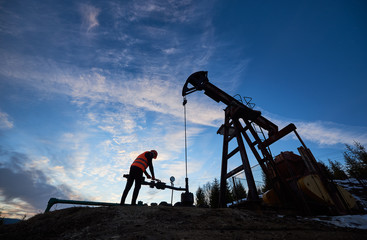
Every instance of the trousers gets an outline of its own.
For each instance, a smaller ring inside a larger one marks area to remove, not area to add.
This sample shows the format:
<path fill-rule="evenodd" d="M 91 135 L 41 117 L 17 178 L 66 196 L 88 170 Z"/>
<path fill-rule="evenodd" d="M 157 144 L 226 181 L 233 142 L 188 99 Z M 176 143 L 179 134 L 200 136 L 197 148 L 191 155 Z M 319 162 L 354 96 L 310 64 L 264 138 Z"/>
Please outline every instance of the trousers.
<path fill-rule="evenodd" d="M 136 202 L 141 186 L 143 174 L 143 170 L 138 167 L 135 166 L 131 166 L 130 168 L 129 177 L 128 177 L 126 185 L 122 195 L 120 204 L 122 205 L 125 204 L 125 201 L 128 194 L 135 180 L 135 185 L 132 198 L 131 205 L 136 205 Z"/>

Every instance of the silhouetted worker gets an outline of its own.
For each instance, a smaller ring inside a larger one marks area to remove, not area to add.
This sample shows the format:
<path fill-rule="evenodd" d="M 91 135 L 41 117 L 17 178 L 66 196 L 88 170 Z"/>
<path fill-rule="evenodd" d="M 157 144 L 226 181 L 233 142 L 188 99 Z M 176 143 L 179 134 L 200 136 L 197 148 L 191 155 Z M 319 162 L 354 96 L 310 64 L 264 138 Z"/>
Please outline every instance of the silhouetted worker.
<path fill-rule="evenodd" d="M 134 181 L 135 179 L 135 185 L 132 198 L 131 205 L 136 205 L 136 201 L 138 196 L 141 185 L 143 174 L 144 173 L 148 179 L 152 178 L 152 180 L 157 180 L 159 179 L 155 179 L 154 170 L 152 162 L 152 158 L 156 159 L 158 154 L 156 150 L 150 150 L 152 151 L 147 151 L 141 154 L 135 159 L 130 168 L 129 176 L 122 196 L 121 199 L 120 205 L 124 205 L 125 204 L 125 200 L 127 196 L 129 191 L 131 188 Z M 152 177 L 145 170 L 149 167 Z"/>

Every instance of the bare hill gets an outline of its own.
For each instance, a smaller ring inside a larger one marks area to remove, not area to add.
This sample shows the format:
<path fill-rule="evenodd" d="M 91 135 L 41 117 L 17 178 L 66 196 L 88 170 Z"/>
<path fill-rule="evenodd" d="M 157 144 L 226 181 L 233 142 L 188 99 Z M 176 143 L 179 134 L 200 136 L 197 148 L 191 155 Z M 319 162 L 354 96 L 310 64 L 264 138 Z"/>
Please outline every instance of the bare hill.
<path fill-rule="evenodd" d="M 367 235 L 367 230 L 362 230 L 336 227 L 317 222 L 306 220 L 293 216 L 282 217 L 268 212 L 255 212 L 242 209 L 213 209 L 189 207 L 170 207 L 160 206 L 154 207 L 133 206 L 95 207 L 74 207 L 37 215 L 27 220 L 16 224 L 0 226 L 0 239 L 131 239 L 295 239 L 299 240 L 304 239 L 363 239 Z"/>

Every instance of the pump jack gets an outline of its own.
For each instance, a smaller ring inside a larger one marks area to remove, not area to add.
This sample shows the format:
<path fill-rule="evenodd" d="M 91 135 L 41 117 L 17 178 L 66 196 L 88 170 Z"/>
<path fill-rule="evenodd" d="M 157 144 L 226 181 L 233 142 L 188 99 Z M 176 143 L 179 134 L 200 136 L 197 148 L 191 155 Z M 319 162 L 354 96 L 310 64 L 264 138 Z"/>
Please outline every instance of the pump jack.
<path fill-rule="evenodd" d="M 272 184 L 272 189 L 263 194 L 263 201 L 271 206 L 286 207 L 300 210 L 302 214 L 308 215 L 322 212 L 329 214 L 345 214 L 353 212 L 357 207 L 355 199 L 345 190 L 328 179 L 325 173 L 299 135 L 296 130 L 296 126 L 292 123 L 280 130 L 276 125 L 261 115 L 260 111 L 253 110 L 209 82 L 206 71 L 199 71 L 190 75 L 183 86 L 182 95 L 186 103 L 186 95 L 203 90 L 206 95 L 217 102 L 223 102 L 226 106 L 224 123 L 216 133 L 223 135 L 223 145 L 221 170 L 219 207 L 225 207 L 226 183 L 227 179 L 244 170 L 248 187 L 248 195 L 247 202 L 260 203 L 260 199 L 257 190 L 245 146 L 246 143 L 256 159 L 265 175 L 269 178 Z M 273 157 L 270 150 L 271 145 L 292 132 L 295 134 L 301 145 L 298 149 L 300 156 L 289 151 L 281 152 L 278 156 Z M 240 151 L 242 164 L 228 172 L 228 160 Z M 237 139 L 237 147 L 229 153 L 229 141 Z M 259 130 L 267 132 L 268 136 L 258 134 Z"/>

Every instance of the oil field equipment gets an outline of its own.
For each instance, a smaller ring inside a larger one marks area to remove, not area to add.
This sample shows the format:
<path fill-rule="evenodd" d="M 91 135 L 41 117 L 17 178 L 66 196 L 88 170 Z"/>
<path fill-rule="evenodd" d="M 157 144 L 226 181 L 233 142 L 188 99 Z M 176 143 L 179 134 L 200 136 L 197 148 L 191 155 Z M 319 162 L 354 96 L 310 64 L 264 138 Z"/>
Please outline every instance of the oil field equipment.
<path fill-rule="evenodd" d="M 141 184 L 143 185 L 147 185 L 151 188 L 155 188 L 161 190 L 169 189 L 179 191 L 183 191 L 185 192 L 181 194 L 181 202 L 177 205 L 182 206 L 193 206 L 194 200 L 193 195 L 190 191 L 189 193 L 188 185 L 188 181 L 186 177 L 186 184 L 185 188 L 179 187 L 175 187 L 173 183 L 176 179 L 172 176 L 171 175 L 170 182 L 171 180 L 171 185 L 167 185 L 167 184 L 159 180 L 153 181 L 153 180 L 149 182 L 145 181 L 145 177 L 142 177 L 142 181 Z M 123 177 L 128 178 L 129 174 L 124 174 Z M 172 196 L 171 199 L 173 198 Z M 172 204 L 172 199 L 171 202 Z"/>
<path fill-rule="evenodd" d="M 186 104 L 186 95 L 203 90 L 206 95 L 217 102 L 222 102 L 226 105 L 224 122 L 216 133 L 223 135 L 223 143 L 220 186 L 220 196 L 219 203 L 220 207 L 225 207 L 226 185 L 227 179 L 243 171 L 246 177 L 248 192 L 247 202 L 260 202 L 249 160 L 245 145 L 250 149 L 264 173 L 272 184 L 272 189 L 263 194 L 263 201 L 267 205 L 297 209 L 302 213 L 307 215 L 319 213 L 325 213 L 333 215 L 348 214 L 358 210 L 356 201 L 351 194 L 328 178 L 322 168 L 315 159 L 311 151 L 307 147 L 296 130 L 296 126 L 292 123 L 279 130 L 277 125 L 262 116 L 260 112 L 252 109 L 209 82 L 206 71 L 199 71 L 190 75 L 183 86 L 182 95 Z M 270 146 L 290 133 L 294 133 L 301 144 L 298 148 L 299 155 L 289 151 L 282 152 L 274 158 L 270 150 Z M 229 171 L 228 160 L 239 152 L 243 164 Z M 229 153 L 229 142 L 235 138 L 238 146 Z"/>

